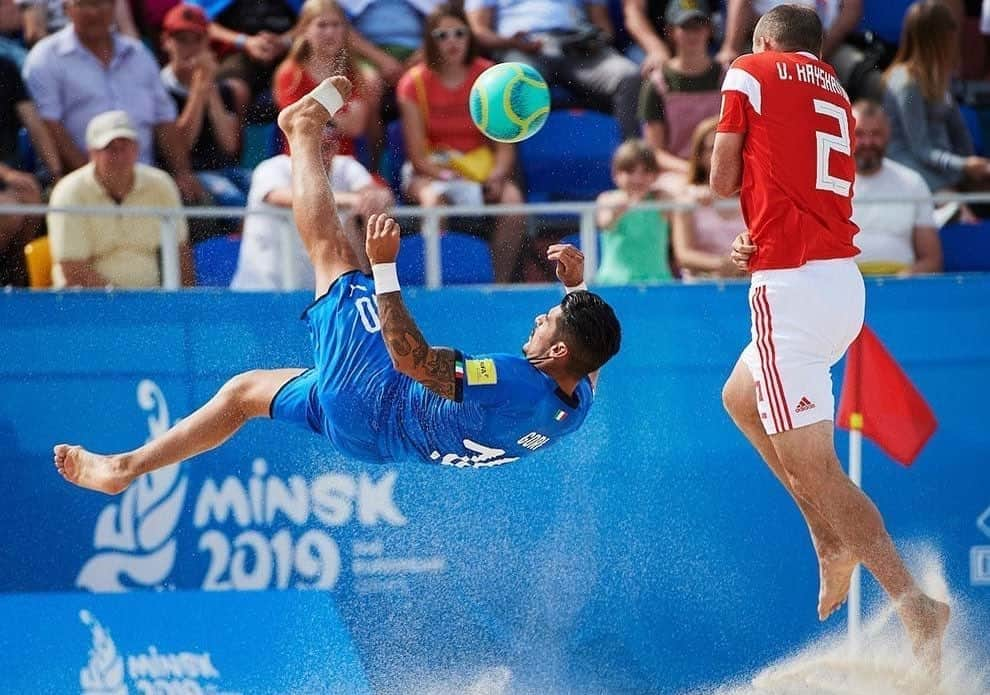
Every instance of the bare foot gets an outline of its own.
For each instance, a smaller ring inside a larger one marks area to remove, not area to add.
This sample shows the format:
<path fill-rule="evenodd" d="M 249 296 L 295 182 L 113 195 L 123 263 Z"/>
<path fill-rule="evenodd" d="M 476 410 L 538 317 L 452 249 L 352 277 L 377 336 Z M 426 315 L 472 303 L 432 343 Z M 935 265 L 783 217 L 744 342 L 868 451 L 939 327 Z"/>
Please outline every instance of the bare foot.
<path fill-rule="evenodd" d="M 839 552 L 819 556 L 820 580 L 820 589 L 818 607 L 818 612 L 820 620 L 824 621 L 845 602 L 849 591 L 851 575 L 857 563 L 856 559 L 844 546 Z"/>
<path fill-rule="evenodd" d="M 332 115 L 318 100 L 310 95 L 326 88 L 325 83 L 330 83 L 339 93 L 342 100 L 346 102 L 352 90 L 351 82 L 345 76 L 333 76 L 325 80 L 308 95 L 281 110 L 277 120 L 279 126 L 288 138 L 295 131 L 301 129 L 309 131 L 322 131 Z"/>
<path fill-rule="evenodd" d="M 68 481 L 81 487 L 110 494 L 118 494 L 124 491 L 134 478 L 126 473 L 119 457 L 105 456 L 91 453 L 79 446 L 71 446 L 64 444 L 54 446 L 54 464 L 59 473 Z"/>
<path fill-rule="evenodd" d="M 928 672 L 937 677 L 941 668 L 942 642 L 950 617 L 950 610 L 949 606 L 920 592 L 917 592 L 900 600 L 898 611 L 912 642 L 914 654 L 920 663 Z"/>

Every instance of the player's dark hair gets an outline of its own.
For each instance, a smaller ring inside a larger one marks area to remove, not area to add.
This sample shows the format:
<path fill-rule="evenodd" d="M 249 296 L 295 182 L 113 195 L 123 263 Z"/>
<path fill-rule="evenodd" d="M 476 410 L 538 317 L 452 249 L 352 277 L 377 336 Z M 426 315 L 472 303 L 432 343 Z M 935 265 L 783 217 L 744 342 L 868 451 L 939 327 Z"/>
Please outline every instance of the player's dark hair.
<path fill-rule="evenodd" d="M 478 55 L 477 41 L 472 31 L 463 7 L 463 3 L 454 1 L 442 3 L 434 8 L 425 19 L 424 26 L 423 41 L 424 55 L 426 66 L 433 70 L 438 70 L 442 62 L 442 55 L 437 41 L 433 38 L 432 33 L 443 18 L 451 18 L 463 23 L 466 29 L 468 44 L 464 61 L 464 65 L 470 65 Z"/>
<path fill-rule="evenodd" d="M 558 328 L 560 337 L 567 346 L 570 354 L 570 371 L 578 376 L 583 376 L 597 370 L 619 351 L 621 340 L 621 327 L 611 307 L 599 295 L 586 291 L 576 291 L 566 295 L 560 303 L 562 312 L 559 319 Z"/>
<path fill-rule="evenodd" d="M 754 32 L 754 41 L 761 36 L 774 40 L 779 46 L 781 50 L 789 52 L 806 51 L 820 57 L 823 38 L 823 26 L 814 8 L 788 4 L 775 7 L 763 15 L 758 22 Z"/>

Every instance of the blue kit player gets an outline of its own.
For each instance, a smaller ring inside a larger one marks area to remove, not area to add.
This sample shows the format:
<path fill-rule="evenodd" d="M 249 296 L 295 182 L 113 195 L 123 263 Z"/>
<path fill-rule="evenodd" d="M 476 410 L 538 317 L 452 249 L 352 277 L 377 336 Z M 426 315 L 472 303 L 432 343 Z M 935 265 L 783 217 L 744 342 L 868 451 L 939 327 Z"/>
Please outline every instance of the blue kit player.
<path fill-rule="evenodd" d="M 348 239 L 338 217 L 321 154 L 324 127 L 352 90 L 345 77 L 333 77 L 279 115 L 279 122 L 292 150 L 292 180 L 295 223 L 314 267 L 317 288 L 328 288 L 305 312 L 312 338 L 315 367 L 252 371 L 239 374 L 226 383 L 210 401 L 162 435 L 131 452 L 98 456 L 78 446 L 59 444 L 53 449 L 56 468 L 69 482 L 115 495 L 140 475 L 187 459 L 222 444 L 251 418 L 264 417 L 297 423 L 327 437 L 341 453 L 354 458 L 381 462 L 417 459 L 459 467 L 485 467 L 506 464 L 551 444 L 580 427 L 590 408 L 599 368 L 620 349 L 620 326 L 612 310 L 600 297 L 583 289 L 583 255 L 571 245 L 555 245 L 548 254 L 568 292 L 559 305 L 538 316 L 522 357 L 508 354 L 470 355 L 427 343 L 403 302 L 395 270 L 400 228 L 390 216 L 370 216 L 364 239 Z"/>

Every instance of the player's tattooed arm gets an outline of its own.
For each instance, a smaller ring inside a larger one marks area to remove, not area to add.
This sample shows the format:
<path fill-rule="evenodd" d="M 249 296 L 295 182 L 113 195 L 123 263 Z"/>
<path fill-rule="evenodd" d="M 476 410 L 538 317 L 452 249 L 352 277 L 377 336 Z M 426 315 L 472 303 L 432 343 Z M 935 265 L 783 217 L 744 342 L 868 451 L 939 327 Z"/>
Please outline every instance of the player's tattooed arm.
<path fill-rule="evenodd" d="M 455 399 L 455 350 L 443 347 L 431 347 L 426 341 L 404 303 L 400 292 L 392 292 L 378 296 L 379 313 L 383 337 L 394 366 L 397 370 L 422 384 L 427 388 L 450 401 Z"/>

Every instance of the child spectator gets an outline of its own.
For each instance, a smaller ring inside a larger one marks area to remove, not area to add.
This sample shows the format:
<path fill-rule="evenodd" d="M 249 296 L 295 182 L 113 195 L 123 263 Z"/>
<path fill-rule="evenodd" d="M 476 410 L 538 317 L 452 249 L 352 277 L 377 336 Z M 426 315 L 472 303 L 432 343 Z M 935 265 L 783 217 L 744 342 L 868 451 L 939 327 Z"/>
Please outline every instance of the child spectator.
<path fill-rule="evenodd" d="M 641 140 L 630 140 L 619 146 L 614 154 L 612 162 L 612 174 L 618 189 L 602 193 L 598 198 L 595 216 L 597 225 L 601 231 L 601 261 L 595 280 L 598 285 L 620 285 L 656 282 L 673 279 L 669 259 L 669 223 L 666 215 L 656 210 L 629 210 L 635 204 L 659 200 L 659 193 L 651 189 L 660 169 L 652 149 Z"/>
<path fill-rule="evenodd" d="M 424 40 L 425 62 L 410 69 L 400 80 L 397 90 L 408 161 L 403 170 L 403 192 L 414 203 L 426 207 L 453 204 L 477 205 L 483 202 L 517 204 L 523 201 L 520 190 L 512 178 L 516 154 L 514 145 L 489 141 L 474 125 L 469 115 L 468 96 L 473 82 L 492 63 L 477 56 L 475 42 L 463 11 L 452 4 L 442 4 L 427 19 Z M 510 283 L 518 258 L 524 231 L 524 217 L 503 215 L 498 218 L 490 241 L 496 282 Z"/>
<path fill-rule="evenodd" d="M 346 105 L 334 115 L 334 123 L 339 135 L 339 155 L 353 156 L 355 152 L 353 139 L 363 135 L 368 128 L 369 108 L 364 99 L 366 80 L 374 78 L 373 70 L 358 68 L 351 46 L 349 25 L 343 10 L 335 0 L 307 0 L 301 8 L 292 49 L 275 73 L 273 95 L 276 106 L 281 110 L 309 93 L 325 78 L 336 75 L 344 75 L 352 82 L 353 90 Z"/>
<path fill-rule="evenodd" d="M 680 202 L 694 204 L 694 209 L 679 209 L 672 214 L 672 249 L 674 261 L 684 279 L 699 277 L 734 277 L 743 274 L 728 258 L 733 239 L 747 230 L 738 203 L 732 208 L 712 206 L 713 196 L 708 184 L 718 116 L 701 121 L 693 133 L 686 184 L 680 196 Z"/>
<path fill-rule="evenodd" d="M 169 61 L 161 71 L 161 79 L 176 104 L 179 113 L 176 123 L 181 142 L 189 149 L 192 169 L 215 205 L 245 207 L 247 200 L 247 191 L 250 184 L 250 173 L 239 167 L 242 123 L 233 90 L 228 84 L 216 78 L 217 63 L 208 45 L 208 19 L 201 8 L 187 3 L 173 6 L 163 20 L 163 46 Z"/>

